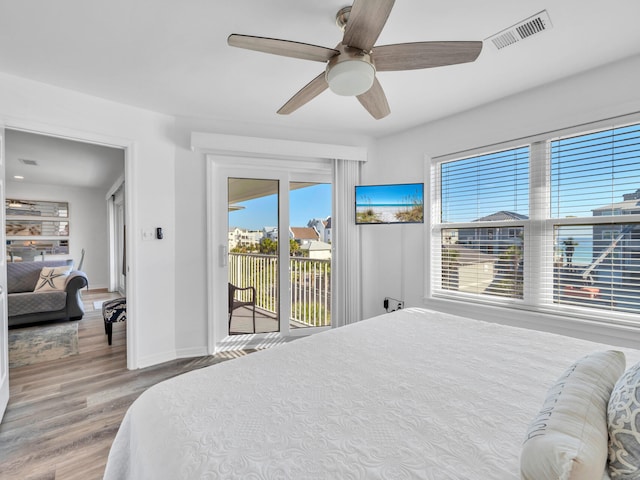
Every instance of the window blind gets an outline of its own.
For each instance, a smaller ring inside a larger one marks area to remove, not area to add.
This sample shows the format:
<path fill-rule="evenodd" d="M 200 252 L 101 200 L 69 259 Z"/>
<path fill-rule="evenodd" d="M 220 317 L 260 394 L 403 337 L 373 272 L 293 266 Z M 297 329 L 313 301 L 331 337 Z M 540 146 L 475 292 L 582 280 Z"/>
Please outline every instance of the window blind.
<path fill-rule="evenodd" d="M 554 289 L 554 302 L 558 304 L 625 312 L 640 313 L 640 208 L 640 125 L 636 124 L 550 141 L 550 156 L 551 216 L 554 220 Z"/>
<path fill-rule="evenodd" d="M 630 205 L 622 202 L 640 199 L 640 124 L 551 141 L 551 216 L 555 218 L 578 217 L 588 217 L 598 215 L 621 215 L 628 214 Z"/>
<path fill-rule="evenodd" d="M 440 190 L 441 220 L 442 227 L 438 244 L 441 268 L 434 282 L 444 291 L 461 292 L 494 297 L 523 298 L 524 228 L 522 222 L 528 220 L 528 203 L 529 181 L 528 177 L 529 147 L 520 147 L 512 149 L 440 164 Z"/>
<path fill-rule="evenodd" d="M 522 147 L 440 164 L 441 166 L 441 223 L 457 222 L 514 220 L 507 215 L 513 213 L 526 218 L 528 214 L 528 171 L 529 147 Z"/>
<path fill-rule="evenodd" d="M 640 317 L 629 317 L 628 314 L 640 314 L 640 123 L 554 139 L 544 139 L 527 146 L 455 160 L 436 162 L 433 167 L 433 186 L 438 206 L 432 216 L 432 295 L 467 301 L 471 298 L 479 302 L 576 315 L 607 320 L 640 323 Z M 601 310 L 612 312 L 610 316 L 602 317 Z"/>

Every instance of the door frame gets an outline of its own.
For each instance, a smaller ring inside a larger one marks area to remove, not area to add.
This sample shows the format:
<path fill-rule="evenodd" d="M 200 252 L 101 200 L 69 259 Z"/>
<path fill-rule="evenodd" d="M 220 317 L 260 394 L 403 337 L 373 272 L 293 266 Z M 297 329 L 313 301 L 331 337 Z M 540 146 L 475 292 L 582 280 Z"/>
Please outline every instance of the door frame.
<path fill-rule="evenodd" d="M 135 140 L 92 133 L 76 129 L 30 121 L 11 119 L 0 123 L 0 128 L 23 131 L 35 134 L 100 145 L 122 149 L 124 153 L 124 178 L 128 180 L 125 183 L 125 198 L 134 199 L 134 186 L 136 179 L 134 166 L 137 158 L 137 144 Z M 138 357 L 137 340 L 139 335 L 136 317 L 137 305 L 135 288 L 136 268 L 135 257 L 129 256 L 126 267 L 128 280 L 126 293 L 127 299 L 127 368 L 133 370 L 138 368 Z M 126 223 L 133 226 L 137 225 L 136 219 L 133 213 L 133 208 L 125 209 Z M 136 239 L 129 235 L 125 247 L 128 252 L 136 252 Z M 6 196 L 4 189 L 0 194 L 0 200 L 4 206 Z M 4 162 L 0 167 L 4 175 L 5 166 Z"/>
<path fill-rule="evenodd" d="M 239 343 L 249 346 L 274 335 L 285 337 L 289 335 L 289 326 L 287 320 L 290 316 L 290 307 L 285 300 L 285 284 L 288 273 L 288 266 L 286 260 L 289 254 L 288 242 L 281 241 L 285 234 L 288 240 L 288 229 L 289 219 L 289 202 L 287 195 L 283 195 L 285 185 L 288 185 L 288 176 L 283 172 L 264 170 L 248 167 L 236 167 L 217 164 L 215 168 L 215 180 L 217 184 L 216 190 L 224 195 L 224 206 L 220 204 L 226 214 L 219 217 L 221 223 L 214 226 L 219 231 L 217 236 L 219 257 L 217 262 L 211 267 L 219 266 L 214 274 L 214 289 L 221 289 L 226 293 L 226 285 L 228 281 L 228 223 L 228 178 L 249 178 L 253 179 L 278 182 L 278 253 L 277 257 L 278 273 L 278 287 L 277 312 L 279 328 L 276 332 L 236 335 L 229 339 L 235 346 Z M 217 349 L 225 348 L 221 345 L 229 335 L 226 318 L 228 314 L 228 297 L 225 302 L 220 302 L 220 308 L 215 318 L 214 330 L 217 334 Z"/>
<path fill-rule="evenodd" d="M 109 238 L 109 292 L 117 292 L 126 296 L 126 273 L 124 269 L 123 258 L 126 263 L 126 257 L 124 256 L 126 239 L 125 233 L 126 217 L 126 200 L 124 188 L 125 181 L 124 175 L 118 178 L 106 195 L 107 208 L 108 212 Z"/>
<path fill-rule="evenodd" d="M 9 379 L 8 338 L 7 286 L 6 259 L 6 247 L 0 251 L 0 327 L 2 330 L 2 334 L 0 338 L 0 422 L 6 410 L 10 396 Z M 0 222 L 5 226 L 5 219 L 6 211 L 4 207 L 6 198 L 5 165 L 5 127 L 0 123 L 0 198 L 2 201 L 2 210 L 0 214 Z M 6 232 L 4 227 L 0 233 L 0 241 L 3 246 L 6 242 Z"/>
<path fill-rule="evenodd" d="M 218 159 L 232 163 L 259 159 L 266 163 L 274 159 L 283 165 L 285 162 L 293 168 L 298 167 L 302 164 L 311 165 L 320 162 L 333 164 L 334 184 L 332 188 L 334 192 L 332 219 L 336 224 L 333 229 L 332 238 L 338 231 L 343 238 L 340 243 L 345 248 L 339 257 L 347 259 L 352 250 L 359 246 L 359 235 L 347 232 L 348 228 L 339 227 L 338 224 L 349 224 L 347 212 L 340 213 L 345 219 L 340 220 L 336 214 L 336 208 L 347 208 L 345 201 L 353 195 L 352 187 L 339 192 L 336 191 L 336 179 L 344 178 L 342 173 L 336 173 L 336 164 L 344 160 L 354 163 L 366 162 L 368 153 L 365 146 L 346 145 L 235 135 L 193 131 L 191 135 L 190 145 L 192 150 L 201 153 L 206 166 L 207 198 L 207 258 L 208 318 L 207 348 L 210 355 L 216 352 L 215 340 L 214 319 L 216 308 L 224 310 L 227 300 L 224 291 L 216 291 L 213 282 L 213 263 L 218 261 L 219 253 L 216 249 L 220 242 L 214 243 L 214 226 L 219 224 L 221 212 L 214 204 L 217 192 L 213 192 L 214 178 L 214 162 Z M 332 304 L 344 305 L 349 295 L 343 295 L 339 290 L 332 287 Z M 345 273 L 348 268 L 346 264 L 339 274 L 346 278 L 336 283 L 336 277 L 332 274 L 332 285 L 343 286 L 347 277 Z M 359 261 L 349 264 L 352 269 L 354 263 L 357 271 L 352 276 L 359 280 Z M 341 191 L 354 179 L 348 178 L 349 182 L 341 182 Z M 332 320 L 332 327 L 338 326 Z M 345 298 L 337 299 L 338 295 Z"/>
<path fill-rule="evenodd" d="M 126 211 L 124 190 L 123 186 L 125 182 L 124 175 L 116 180 L 108 192 L 105 196 L 107 204 L 109 232 L 109 292 L 118 292 L 126 295 L 126 290 L 120 289 L 121 281 L 121 276 L 124 272 L 120 254 L 124 246 L 124 236 L 119 236 L 123 231 L 126 218 Z M 118 211 L 121 207 L 123 211 L 123 216 L 120 216 Z"/>
<path fill-rule="evenodd" d="M 291 337 L 308 335 L 330 328 L 325 327 L 291 330 L 289 325 L 290 309 L 288 281 L 289 281 L 289 261 L 289 247 L 288 237 L 290 205 L 289 200 L 290 182 L 303 181 L 315 181 L 319 183 L 331 183 L 332 169 L 330 162 L 322 161 L 305 163 L 293 162 L 285 160 L 272 160 L 267 162 L 263 159 L 228 157 L 213 155 L 207 155 L 207 176 L 208 246 L 207 265 L 209 292 L 208 350 L 210 354 L 229 349 L 252 348 L 286 342 Z M 227 290 L 228 272 L 228 178 L 250 178 L 279 181 L 278 221 L 279 239 L 286 233 L 286 240 L 278 242 L 279 266 L 279 331 L 270 333 L 228 336 Z"/>

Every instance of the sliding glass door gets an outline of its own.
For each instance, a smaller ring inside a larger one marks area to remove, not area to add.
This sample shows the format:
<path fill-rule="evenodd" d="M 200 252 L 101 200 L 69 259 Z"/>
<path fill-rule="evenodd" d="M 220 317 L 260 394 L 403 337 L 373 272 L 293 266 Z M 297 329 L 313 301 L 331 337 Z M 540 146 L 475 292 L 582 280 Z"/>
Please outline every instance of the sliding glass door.
<path fill-rule="evenodd" d="M 228 189 L 228 261 L 229 335 L 280 332 L 279 306 L 280 302 L 279 248 L 279 180 L 229 177 L 227 181 Z M 285 230 L 284 240 L 288 237 Z"/>
<path fill-rule="evenodd" d="M 219 277 L 217 289 L 225 289 L 224 295 L 218 290 L 216 298 L 227 298 L 227 315 L 223 327 L 218 317 L 216 331 L 227 337 L 270 334 L 291 335 L 305 334 L 331 325 L 331 239 L 332 191 L 329 175 L 324 175 L 226 168 L 219 170 L 216 183 L 226 191 L 225 214 L 217 216 L 223 224 L 218 227 L 220 232 L 224 229 L 226 236 L 224 243 L 218 245 L 218 266 L 223 271 Z"/>
<path fill-rule="evenodd" d="M 289 182 L 289 212 L 291 237 L 289 254 L 290 328 L 327 327 L 331 325 L 331 268 L 332 254 L 331 235 L 332 225 L 331 210 L 332 200 L 331 183 L 321 183 Z"/>

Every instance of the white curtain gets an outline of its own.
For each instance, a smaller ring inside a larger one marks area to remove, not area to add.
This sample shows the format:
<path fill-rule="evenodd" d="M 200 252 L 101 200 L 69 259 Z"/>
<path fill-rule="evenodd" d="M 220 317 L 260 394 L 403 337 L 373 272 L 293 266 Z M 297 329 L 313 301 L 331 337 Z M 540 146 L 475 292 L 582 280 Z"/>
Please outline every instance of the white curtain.
<path fill-rule="evenodd" d="M 361 290 L 361 261 L 360 232 L 355 222 L 355 187 L 360 181 L 360 161 L 334 160 L 333 168 L 334 214 L 332 220 L 332 251 L 333 259 L 332 264 L 333 274 L 332 294 L 334 298 L 332 317 L 332 326 L 337 327 L 356 322 L 362 319 Z"/>

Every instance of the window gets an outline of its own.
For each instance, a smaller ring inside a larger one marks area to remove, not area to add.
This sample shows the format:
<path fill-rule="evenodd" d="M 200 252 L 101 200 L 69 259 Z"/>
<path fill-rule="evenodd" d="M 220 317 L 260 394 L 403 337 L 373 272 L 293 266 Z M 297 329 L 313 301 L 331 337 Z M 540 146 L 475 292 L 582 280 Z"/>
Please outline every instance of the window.
<path fill-rule="evenodd" d="M 528 171 L 529 147 L 522 147 L 451 162 L 439 164 L 442 219 L 439 239 L 441 267 L 441 277 L 438 282 L 443 290 L 512 298 L 523 298 L 524 221 L 528 219 Z"/>
<path fill-rule="evenodd" d="M 602 131 L 550 141 L 551 216 L 558 223 L 554 224 L 556 249 L 563 254 L 554 270 L 554 292 L 555 302 L 623 312 L 640 313 L 640 223 L 628 222 L 630 218 L 640 213 L 640 124 Z"/>
<path fill-rule="evenodd" d="M 529 145 L 466 158 L 439 160 L 432 165 L 434 211 L 432 221 L 432 295 L 546 311 L 550 310 L 587 316 L 606 310 L 618 315 L 640 313 L 640 123 L 582 134 L 533 142 Z"/>
<path fill-rule="evenodd" d="M 5 229 L 7 238 L 6 245 L 6 250 L 9 261 L 33 261 L 34 259 L 43 260 L 49 255 L 69 254 L 69 205 L 65 202 L 58 202 L 34 200 L 5 199 L 5 206 L 6 218 Z"/>

